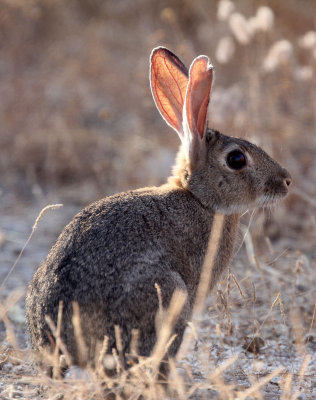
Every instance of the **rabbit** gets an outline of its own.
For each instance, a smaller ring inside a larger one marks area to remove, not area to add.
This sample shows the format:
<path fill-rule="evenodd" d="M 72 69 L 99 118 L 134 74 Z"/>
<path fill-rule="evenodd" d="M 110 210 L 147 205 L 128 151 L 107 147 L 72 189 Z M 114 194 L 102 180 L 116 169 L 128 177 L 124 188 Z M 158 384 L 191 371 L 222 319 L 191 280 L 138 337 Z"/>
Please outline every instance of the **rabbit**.
<path fill-rule="evenodd" d="M 116 341 L 115 326 L 120 326 L 121 351 L 126 366 L 133 330 L 138 329 L 138 352 L 140 356 L 150 356 L 157 338 L 156 317 L 159 307 L 158 285 L 160 289 L 162 306 L 167 309 L 175 289 L 187 295 L 183 307 L 173 328 L 176 337 L 168 349 L 166 357 L 174 357 L 179 349 L 187 323 L 190 319 L 215 214 L 224 213 L 224 225 L 209 285 L 210 291 L 231 261 L 240 215 L 249 209 L 269 205 L 284 197 L 288 193 L 291 182 L 291 175 L 260 148 L 248 141 L 228 136 L 208 127 L 207 113 L 215 73 L 207 56 L 199 56 L 192 61 L 189 71 L 175 54 L 163 47 L 153 49 L 150 60 L 150 81 L 152 94 L 158 110 L 169 126 L 180 136 L 181 144 L 171 176 L 166 183 L 158 187 L 148 187 L 117 194 L 100 200 L 85 208 L 66 226 L 45 260 L 37 270 L 28 288 L 26 299 L 26 314 L 32 347 L 38 352 L 54 348 L 54 337 L 47 323 L 47 315 L 57 325 L 59 304 L 62 300 L 61 339 L 71 357 L 72 363 L 77 365 L 81 363 L 72 321 L 74 301 L 79 305 L 82 335 L 88 352 L 86 363 L 94 363 L 97 346 L 108 336 L 108 354 L 119 347 Z"/>

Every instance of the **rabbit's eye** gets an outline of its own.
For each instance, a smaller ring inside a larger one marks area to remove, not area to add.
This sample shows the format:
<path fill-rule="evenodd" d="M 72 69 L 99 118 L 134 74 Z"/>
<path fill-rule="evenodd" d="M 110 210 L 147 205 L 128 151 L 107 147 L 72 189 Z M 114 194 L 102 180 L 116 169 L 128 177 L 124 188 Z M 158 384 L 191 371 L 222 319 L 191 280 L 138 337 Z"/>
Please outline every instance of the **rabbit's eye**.
<path fill-rule="evenodd" d="M 246 166 L 247 162 L 247 160 L 245 154 L 239 150 L 235 150 L 228 153 L 226 161 L 228 166 L 232 169 L 237 170 L 241 169 Z"/>

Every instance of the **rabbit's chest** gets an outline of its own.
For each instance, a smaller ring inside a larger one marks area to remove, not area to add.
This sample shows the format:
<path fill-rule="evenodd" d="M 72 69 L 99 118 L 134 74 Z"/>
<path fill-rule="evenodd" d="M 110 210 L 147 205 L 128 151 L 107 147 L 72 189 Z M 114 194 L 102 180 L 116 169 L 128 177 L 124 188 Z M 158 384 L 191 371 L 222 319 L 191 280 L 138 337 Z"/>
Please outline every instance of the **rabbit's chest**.
<path fill-rule="evenodd" d="M 233 214 L 225 216 L 221 237 L 218 249 L 217 254 L 212 271 L 212 276 L 210 285 L 210 289 L 212 289 L 224 271 L 229 265 L 231 261 L 233 255 L 238 227 L 239 219 L 239 214 Z"/>
<path fill-rule="evenodd" d="M 201 279 L 201 273 L 204 262 L 211 262 L 206 257 L 207 250 L 210 243 L 212 225 L 212 221 L 201 223 L 193 229 L 191 224 L 191 229 L 185 229 L 182 233 L 177 246 L 172 251 L 173 264 L 182 277 L 187 286 L 189 293 L 191 292 L 193 296 Z M 212 270 L 210 288 L 212 289 L 225 269 L 228 267 L 232 257 L 235 245 L 235 238 L 238 226 L 238 215 L 225 216 L 220 242 L 215 259 L 214 264 L 209 266 Z"/>

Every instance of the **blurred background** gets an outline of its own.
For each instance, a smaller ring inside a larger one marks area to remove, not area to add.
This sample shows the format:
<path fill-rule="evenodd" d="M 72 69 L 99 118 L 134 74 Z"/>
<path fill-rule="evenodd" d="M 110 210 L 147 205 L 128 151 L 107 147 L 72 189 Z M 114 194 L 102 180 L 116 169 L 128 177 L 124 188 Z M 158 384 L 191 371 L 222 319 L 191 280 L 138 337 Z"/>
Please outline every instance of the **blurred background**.
<path fill-rule="evenodd" d="M 295 243 L 300 240 L 303 247 L 315 242 L 316 164 L 316 113 L 315 109 L 316 85 L 315 69 L 316 63 L 316 2 L 312 0 L 297 1 L 213 0 L 0 0 L 0 194 L 1 212 L 10 215 L 23 206 L 61 202 L 81 207 L 101 197 L 123 190 L 164 183 L 170 171 L 179 143 L 178 137 L 162 120 L 152 100 L 148 78 L 149 58 L 152 48 L 161 44 L 176 53 L 188 65 L 198 54 L 208 54 L 215 68 L 216 76 L 210 113 L 211 126 L 229 135 L 242 137 L 257 143 L 290 170 L 294 181 L 292 193 L 282 205 L 277 208 L 272 219 L 263 214 L 259 223 L 272 239 L 279 239 L 284 233 Z"/>

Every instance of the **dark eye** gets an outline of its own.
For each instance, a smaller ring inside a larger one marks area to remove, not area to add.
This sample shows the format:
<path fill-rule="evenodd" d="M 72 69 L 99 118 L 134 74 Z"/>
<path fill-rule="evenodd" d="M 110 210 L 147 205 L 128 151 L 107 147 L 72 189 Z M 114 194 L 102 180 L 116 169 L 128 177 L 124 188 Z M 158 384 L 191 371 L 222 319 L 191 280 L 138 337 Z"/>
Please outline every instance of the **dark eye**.
<path fill-rule="evenodd" d="M 229 167 L 234 170 L 238 170 L 241 169 L 246 166 L 247 162 L 247 160 L 245 154 L 239 150 L 233 150 L 235 151 L 231 151 L 227 156 L 226 162 Z"/>

